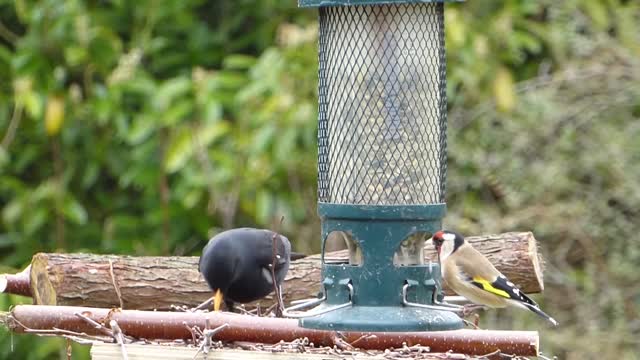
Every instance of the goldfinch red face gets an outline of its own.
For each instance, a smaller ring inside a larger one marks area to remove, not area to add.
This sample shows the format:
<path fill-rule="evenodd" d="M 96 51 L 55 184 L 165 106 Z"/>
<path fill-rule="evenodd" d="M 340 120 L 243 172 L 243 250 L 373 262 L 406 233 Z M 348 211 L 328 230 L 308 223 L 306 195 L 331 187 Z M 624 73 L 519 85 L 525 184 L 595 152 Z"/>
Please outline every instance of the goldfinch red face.
<path fill-rule="evenodd" d="M 439 256 L 440 254 L 441 248 L 444 241 L 444 232 L 442 231 L 438 231 L 431 237 L 437 252 Z"/>
<path fill-rule="evenodd" d="M 461 236 L 449 231 L 443 230 L 437 232 L 433 235 L 432 240 L 435 246 L 440 261 L 443 261 L 450 255 L 460 246 L 464 239 Z M 459 236 L 459 241 L 456 240 Z"/>

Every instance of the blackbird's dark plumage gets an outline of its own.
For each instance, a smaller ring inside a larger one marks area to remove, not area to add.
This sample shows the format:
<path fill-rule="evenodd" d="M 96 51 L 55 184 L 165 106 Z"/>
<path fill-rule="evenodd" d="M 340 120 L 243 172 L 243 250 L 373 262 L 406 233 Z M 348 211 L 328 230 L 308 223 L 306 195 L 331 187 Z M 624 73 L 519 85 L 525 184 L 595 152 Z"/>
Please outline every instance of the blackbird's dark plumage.
<path fill-rule="evenodd" d="M 210 287 L 215 292 L 220 291 L 228 307 L 232 308 L 233 302 L 246 303 L 260 299 L 272 292 L 274 288 L 271 267 L 273 260 L 272 244 L 274 232 L 268 230 L 248 228 L 240 228 L 222 232 L 211 238 L 203 250 L 199 263 L 199 270 Z M 281 235 L 276 235 L 276 251 L 275 276 L 277 286 L 281 285 L 288 271 L 291 253 L 291 245 L 287 238 Z"/>

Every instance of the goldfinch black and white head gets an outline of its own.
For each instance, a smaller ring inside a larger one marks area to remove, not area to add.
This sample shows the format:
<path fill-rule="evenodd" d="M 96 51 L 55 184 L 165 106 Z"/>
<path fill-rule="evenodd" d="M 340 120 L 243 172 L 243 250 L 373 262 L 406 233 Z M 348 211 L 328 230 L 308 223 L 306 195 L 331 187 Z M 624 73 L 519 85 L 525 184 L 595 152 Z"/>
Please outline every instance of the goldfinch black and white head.
<path fill-rule="evenodd" d="M 489 260 L 465 240 L 463 236 L 453 231 L 441 230 L 433 235 L 432 240 L 438 253 L 442 277 L 450 289 L 474 303 L 490 307 L 497 308 L 512 306 L 529 310 L 557 325 L 556 321 L 541 310 L 538 304 L 525 294 L 513 283 L 497 270 Z"/>
<path fill-rule="evenodd" d="M 465 244 L 465 240 L 463 236 L 455 232 L 451 231 L 442 230 L 435 233 L 432 238 L 440 259 L 440 261 L 444 261 L 448 257 L 458 250 L 461 246 Z"/>

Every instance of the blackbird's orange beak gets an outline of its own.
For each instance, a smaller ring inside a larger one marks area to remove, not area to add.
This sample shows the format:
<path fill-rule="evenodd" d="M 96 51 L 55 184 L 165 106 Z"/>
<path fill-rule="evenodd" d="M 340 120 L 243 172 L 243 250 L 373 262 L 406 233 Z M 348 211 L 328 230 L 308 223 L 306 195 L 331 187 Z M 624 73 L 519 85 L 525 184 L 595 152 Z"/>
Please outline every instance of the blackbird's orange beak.
<path fill-rule="evenodd" d="M 221 289 L 216 289 L 213 299 L 214 303 L 214 311 L 219 311 L 220 309 L 223 298 L 223 296 L 220 290 Z"/>

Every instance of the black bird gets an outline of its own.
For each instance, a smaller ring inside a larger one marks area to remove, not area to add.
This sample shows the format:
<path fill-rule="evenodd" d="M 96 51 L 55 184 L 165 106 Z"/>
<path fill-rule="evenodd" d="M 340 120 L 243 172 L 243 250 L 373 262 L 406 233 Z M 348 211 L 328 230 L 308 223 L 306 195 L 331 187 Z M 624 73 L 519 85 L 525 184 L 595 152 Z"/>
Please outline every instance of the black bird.
<path fill-rule="evenodd" d="M 269 230 L 249 228 L 239 228 L 222 232 L 211 238 L 204 248 L 199 261 L 199 270 L 210 287 L 214 292 L 214 310 L 219 311 L 223 297 L 228 309 L 232 311 L 234 302 L 247 303 L 263 298 L 274 290 L 273 279 L 271 269 L 273 262 L 273 238 L 275 233 Z M 278 234 L 275 241 L 276 245 L 275 277 L 277 286 L 281 285 L 289 269 L 291 253 L 291 246 L 289 240 L 284 236 Z"/>

